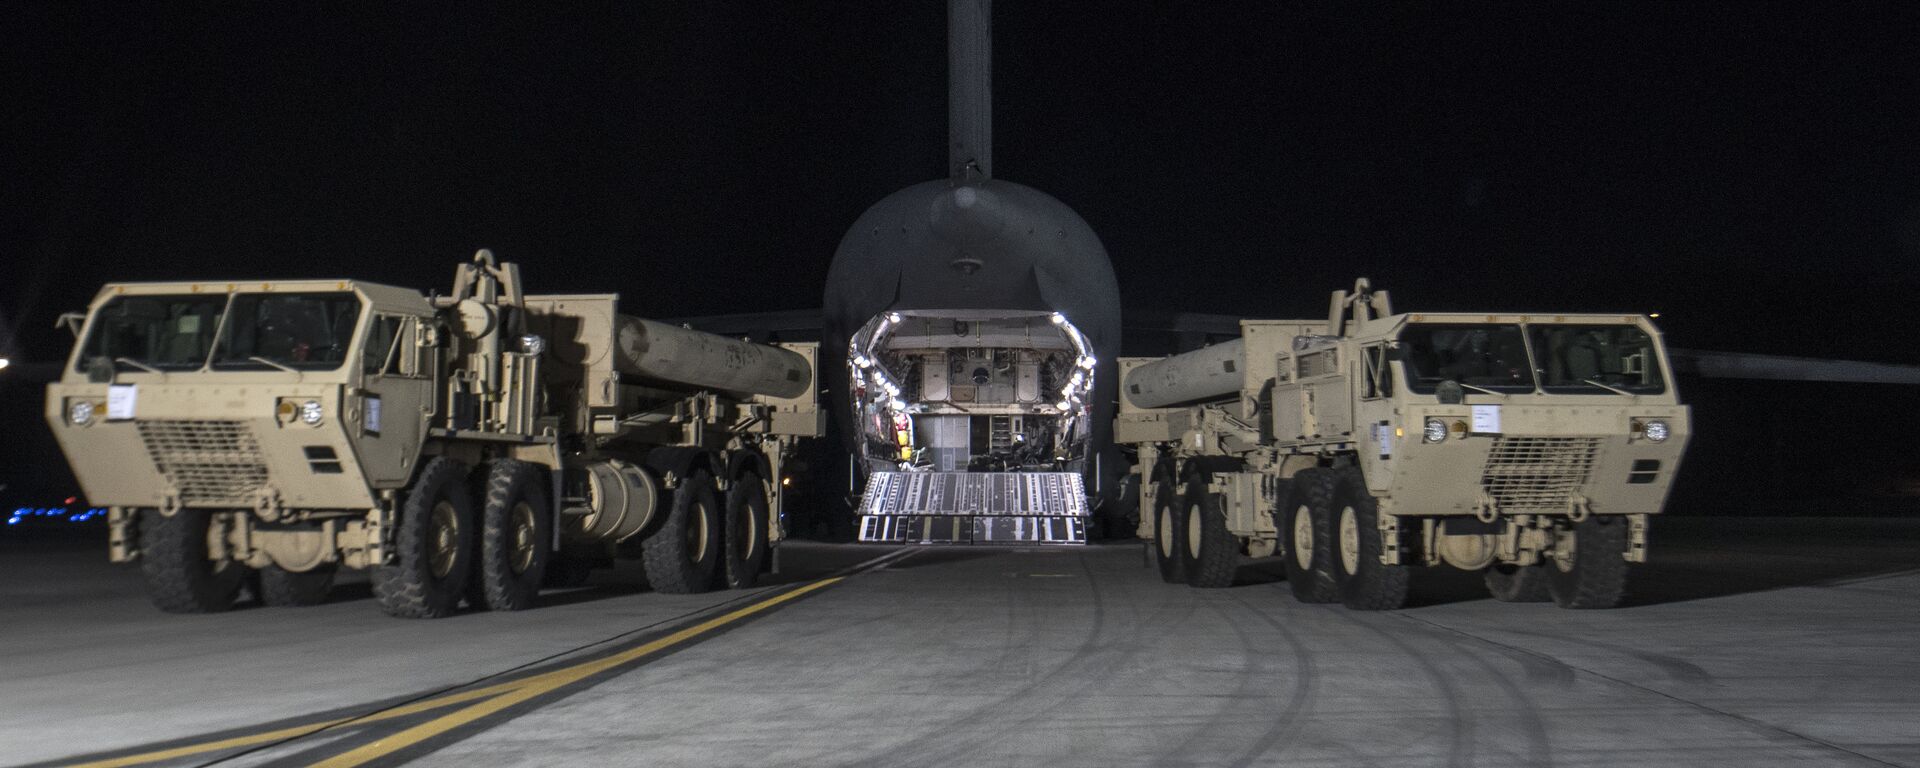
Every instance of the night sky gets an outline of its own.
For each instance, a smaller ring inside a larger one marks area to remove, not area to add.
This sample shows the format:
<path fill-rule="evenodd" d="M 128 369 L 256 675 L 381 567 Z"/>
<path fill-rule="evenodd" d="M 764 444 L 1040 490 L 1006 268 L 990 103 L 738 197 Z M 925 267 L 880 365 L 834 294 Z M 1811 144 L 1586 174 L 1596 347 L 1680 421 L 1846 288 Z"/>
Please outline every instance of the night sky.
<path fill-rule="evenodd" d="M 1675 346 L 1920 363 L 1906 309 L 1920 283 L 1920 4 L 1537 4 L 1436 8 L 1342 3 L 1002 3 L 995 10 L 995 174 L 1059 196 L 1090 222 L 1112 253 L 1126 308 L 1271 316 L 1323 315 L 1327 292 L 1367 274 L 1405 309 L 1658 311 Z M 63 356 L 67 342 L 50 324 L 109 280 L 345 276 L 443 290 L 454 265 L 482 245 L 522 264 L 533 291 L 619 291 L 634 314 L 672 316 L 815 308 L 836 242 L 862 209 L 895 189 L 944 174 L 946 13 L 940 0 L 823 4 L 644 3 L 557 13 L 542 5 L 8 3 L 0 22 L 0 321 L 17 327 L 16 355 Z"/>

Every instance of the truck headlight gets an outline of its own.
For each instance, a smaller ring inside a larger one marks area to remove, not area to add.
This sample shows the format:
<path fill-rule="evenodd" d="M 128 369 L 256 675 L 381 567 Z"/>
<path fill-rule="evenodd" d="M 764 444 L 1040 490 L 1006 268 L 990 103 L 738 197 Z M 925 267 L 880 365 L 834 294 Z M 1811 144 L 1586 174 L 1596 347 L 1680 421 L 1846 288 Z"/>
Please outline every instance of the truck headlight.
<path fill-rule="evenodd" d="M 299 417 L 302 422 L 310 426 L 319 424 L 323 418 L 324 414 L 322 404 L 315 400 L 309 400 L 302 403 L 299 407 Z"/>
<path fill-rule="evenodd" d="M 1669 425 L 1663 420 L 1656 419 L 1645 422 L 1643 426 L 1643 433 L 1648 440 L 1656 443 L 1665 441 L 1670 435 Z"/>
<path fill-rule="evenodd" d="M 89 424 L 93 419 L 95 407 L 93 402 L 88 400 L 78 400 L 71 403 L 69 407 L 69 418 L 71 423 L 82 426 Z"/>
<path fill-rule="evenodd" d="M 1427 418 L 1424 423 L 1423 430 L 1423 440 L 1428 443 L 1441 443 L 1447 438 L 1449 430 L 1448 425 L 1440 418 Z"/>

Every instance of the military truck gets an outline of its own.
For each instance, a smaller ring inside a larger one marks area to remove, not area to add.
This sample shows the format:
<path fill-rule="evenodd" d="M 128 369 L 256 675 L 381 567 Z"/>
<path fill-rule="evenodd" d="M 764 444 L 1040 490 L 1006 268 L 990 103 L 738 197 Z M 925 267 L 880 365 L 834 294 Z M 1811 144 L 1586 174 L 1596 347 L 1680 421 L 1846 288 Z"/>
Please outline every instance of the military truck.
<path fill-rule="evenodd" d="M 111 560 L 139 562 L 154 604 L 173 613 L 228 609 L 249 578 L 266 605 L 310 605 L 324 599 L 339 568 L 368 569 L 380 606 L 396 617 L 442 617 L 460 606 L 513 611 L 531 607 L 543 582 L 576 583 L 615 557 L 638 557 L 654 590 L 676 593 L 752 585 L 783 535 L 783 485 L 797 441 L 824 430 L 814 389 L 816 345 L 748 343 L 620 314 L 617 295 L 525 295 L 519 268 L 484 251 L 457 268 L 451 294 L 441 296 L 355 280 L 109 284 L 70 325 L 78 340 L 59 381 L 49 386 L 44 412 L 88 499 L 108 509 Z"/>
<path fill-rule="evenodd" d="M 1352 291 L 1335 291 L 1327 320 L 1243 320 L 1239 339 L 1162 359 L 1125 358 L 1117 440 L 1135 449 L 1141 537 L 1150 540 L 1163 580 L 1201 587 L 1227 587 L 1243 557 L 1281 556 L 1292 593 L 1304 603 L 1342 602 L 1351 609 L 1393 609 L 1404 605 L 1413 566 L 1446 566 L 1482 572 L 1492 596 L 1503 601 L 1554 601 L 1567 608 L 1608 608 L 1621 601 L 1629 564 L 1645 562 L 1649 518 L 1660 512 L 1689 436 L 1688 409 L 1680 404 L 1659 332 L 1647 317 L 1615 314 L 1393 314 L 1388 295 L 1361 279 Z"/>

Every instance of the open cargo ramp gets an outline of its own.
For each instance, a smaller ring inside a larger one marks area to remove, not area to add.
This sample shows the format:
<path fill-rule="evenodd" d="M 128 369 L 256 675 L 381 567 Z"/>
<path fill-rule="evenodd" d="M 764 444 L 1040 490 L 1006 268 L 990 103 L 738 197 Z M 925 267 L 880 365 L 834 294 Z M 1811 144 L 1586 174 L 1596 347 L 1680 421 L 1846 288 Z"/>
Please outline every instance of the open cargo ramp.
<path fill-rule="evenodd" d="M 875 472 L 869 477 L 858 515 L 859 542 L 881 543 L 942 544 L 1085 544 L 1088 509 L 1082 476 L 1072 472 Z"/>

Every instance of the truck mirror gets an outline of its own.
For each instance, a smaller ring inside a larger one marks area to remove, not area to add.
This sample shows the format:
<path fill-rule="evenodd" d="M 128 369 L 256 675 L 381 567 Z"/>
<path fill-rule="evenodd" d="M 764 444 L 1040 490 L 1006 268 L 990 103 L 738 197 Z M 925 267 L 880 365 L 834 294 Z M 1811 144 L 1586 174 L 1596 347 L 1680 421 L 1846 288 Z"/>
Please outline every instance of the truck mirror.
<path fill-rule="evenodd" d="M 83 327 L 86 316 L 84 312 L 67 312 L 61 314 L 56 321 L 56 327 L 63 327 L 77 340 Z"/>
<path fill-rule="evenodd" d="M 1631 376 L 1643 375 L 1645 371 L 1645 351 L 1622 356 L 1622 373 Z"/>

